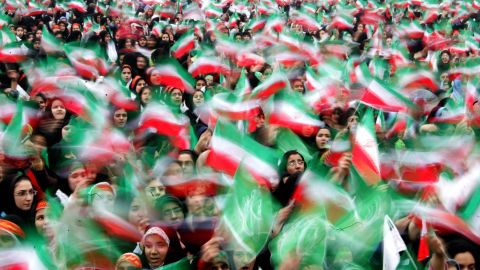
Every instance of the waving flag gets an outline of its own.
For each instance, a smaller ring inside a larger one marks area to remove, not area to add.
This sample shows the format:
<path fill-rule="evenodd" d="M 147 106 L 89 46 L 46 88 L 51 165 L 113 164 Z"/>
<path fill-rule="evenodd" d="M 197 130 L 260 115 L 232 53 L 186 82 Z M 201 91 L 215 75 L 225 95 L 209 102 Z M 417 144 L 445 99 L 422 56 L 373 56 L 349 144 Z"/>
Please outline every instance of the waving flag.
<path fill-rule="evenodd" d="M 381 180 L 380 175 L 380 168 L 379 155 L 374 126 L 373 113 L 371 109 L 368 109 L 364 115 L 361 122 L 358 125 L 354 137 L 352 153 L 352 164 L 367 183 L 373 185 L 377 183 Z"/>
<path fill-rule="evenodd" d="M 217 121 L 214 133 L 211 141 L 210 152 L 207 159 L 207 164 L 216 170 L 221 171 L 233 176 L 243 160 L 244 167 L 246 168 L 260 184 L 269 186 L 278 182 L 278 178 L 276 166 L 279 157 L 275 151 L 258 143 L 246 135 L 241 133 L 232 125 L 223 121 Z"/>

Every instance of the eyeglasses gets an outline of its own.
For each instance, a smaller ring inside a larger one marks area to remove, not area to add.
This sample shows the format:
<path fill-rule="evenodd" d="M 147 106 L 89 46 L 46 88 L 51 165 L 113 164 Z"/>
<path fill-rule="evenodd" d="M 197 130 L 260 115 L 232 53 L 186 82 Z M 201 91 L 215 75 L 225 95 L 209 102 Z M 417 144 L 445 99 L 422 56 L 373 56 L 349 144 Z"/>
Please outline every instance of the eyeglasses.
<path fill-rule="evenodd" d="M 36 196 L 38 192 L 35 190 L 33 189 L 29 189 L 31 190 L 24 190 L 20 191 L 15 194 L 16 197 L 26 197 L 27 195 Z"/>
<path fill-rule="evenodd" d="M 301 166 L 304 165 L 305 162 L 301 160 L 296 160 L 298 161 L 292 160 L 288 162 L 288 166 L 295 166 L 297 164 Z"/>

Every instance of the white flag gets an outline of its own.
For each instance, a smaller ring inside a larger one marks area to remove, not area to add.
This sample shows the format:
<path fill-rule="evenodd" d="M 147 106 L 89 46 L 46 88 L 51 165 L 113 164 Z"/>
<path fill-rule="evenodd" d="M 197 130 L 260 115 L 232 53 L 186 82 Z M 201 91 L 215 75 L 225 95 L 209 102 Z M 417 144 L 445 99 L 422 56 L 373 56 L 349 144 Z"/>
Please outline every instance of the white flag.
<path fill-rule="evenodd" d="M 383 231 L 384 235 L 383 244 L 383 270 L 395 270 L 400 261 L 400 252 L 406 250 L 406 246 L 398 231 L 396 227 L 387 214 L 384 219 L 384 226 Z"/>

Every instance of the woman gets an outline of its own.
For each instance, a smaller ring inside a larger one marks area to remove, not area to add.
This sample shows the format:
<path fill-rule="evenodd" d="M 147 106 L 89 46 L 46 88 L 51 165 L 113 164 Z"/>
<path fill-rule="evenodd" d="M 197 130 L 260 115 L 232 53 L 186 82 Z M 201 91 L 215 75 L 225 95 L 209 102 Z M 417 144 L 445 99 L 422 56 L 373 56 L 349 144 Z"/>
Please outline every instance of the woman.
<path fill-rule="evenodd" d="M 273 193 L 273 196 L 280 202 L 282 206 L 287 206 L 292 196 L 296 186 L 301 176 L 306 169 L 307 165 L 303 156 L 296 150 L 288 150 L 283 156 L 280 163 L 279 168 L 280 181 Z"/>
<path fill-rule="evenodd" d="M 92 186 L 89 190 L 87 196 L 87 202 L 95 208 L 98 209 L 104 209 L 109 210 L 113 209 L 114 205 L 115 195 L 115 191 L 113 187 L 107 182 L 101 182 Z"/>
<path fill-rule="evenodd" d="M 34 188 L 29 177 L 23 174 L 15 174 L 7 177 L 2 184 L 2 206 L 4 214 L 17 216 L 20 219 L 19 226 L 25 229 L 34 229 L 34 224 L 35 210 L 33 206 L 36 202 L 36 198 L 37 192 Z"/>
<path fill-rule="evenodd" d="M 201 105 L 205 103 L 205 95 L 203 91 L 201 90 L 195 89 L 193 95 L 187 95 L 187 98 L 185 99 L 188 109 L 183 113 L 189 117 L 189 118 L 191 126 L 193 127 L 197 135 L 198 131 L 202 129 L 207 128 L 206 124 L 202 122 L 198 114 L 198 110 L 197 110 Z"/>
<path fill-rule="evenodd" d="M 38 133 L 44 135 L 47 140 L 48 148 L 60 141 L 62 137 L 62 128 L 68 124 L 70 120 L 71 115 L 66 108 L 62 99 L 58 98 L 53 98 L 47 102 L 45 113 L 41 118 L 38 125 Z"/>
<path fill-rule="evenodd" d="M 166 87 L 163 92 L 163 98 L 164 102 L 177 112 L 180 112 L 180 107 L 184 99 L 183 93 L 180 89 L 171 87 Z"/>
<path fill-rule="evenodd" d="M 156 269 L 164 265 L 165 261 L 169 248 L 170 240 L 166 233 L 163 229 L 158 226 L 151 226 L 146 232 L 142 238 L 140 246 L 144 260 L 143 269 Z"/>
<path fill-rule="evenodd" d="M 131 66 L 127 65 L 123 65 L 121 69 L 120 80 L 121 78 L 121 83 L 127 87 L 129 87 L 132 81 L 132 70 Z"/>
<path fill-rule="evenodd" d="M 139 94 L 137 97 L 137 101 L 140 106 L 141 111 L 143 111 L 146 107 L 152 100 L 152 88 L 148 86 L 144 86 L 144 87 L 140 89 Z"/>
<path fill-rule="evenodd" d="M 131 97 L 133 100 L 138 96 L 141 89 L 147 85 L 146 81 L 143 77 L 139 76 L 135 76 L 132 80 L 129 86 L 130 92 L 131 90 Z"/>
<path fill-rule="evenodd" d="M 318 131 L 315 136 L 315 144 L 317 152 L 314 154 L 308 165 L 310 168 L 319 169 L 326 165 L 324 163 L 325 159 L 329 154 L 331 139 L 331 133 L 330 129 L 326 127 L 321 127 Z"/>
<path fill-rule="evenodd" d="M 121 108 L 117 108 L 113 110 L 112 119 L 112 123 L 115 128 L 120 129 L 124 129 L 127 123 L 128 119 L 128 115 L 125 109 Z"/>

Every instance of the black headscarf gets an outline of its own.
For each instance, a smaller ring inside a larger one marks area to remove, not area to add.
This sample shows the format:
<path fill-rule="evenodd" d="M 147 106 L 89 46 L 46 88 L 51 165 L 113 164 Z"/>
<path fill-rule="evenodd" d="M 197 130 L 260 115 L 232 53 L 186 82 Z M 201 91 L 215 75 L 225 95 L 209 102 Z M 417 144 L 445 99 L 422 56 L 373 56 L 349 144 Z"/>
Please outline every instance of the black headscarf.
<path fill-rule="evenodd" d="M 23 210 L 18 208 L 15 203 L 14 191 L 16 184 L 23 180 L 27 180 L 31 182 L 30 178 L 22 173 L 18 173 L 7 176 L 1 184 L 1 188 L 0 192 L 1 196 L 1 203 L 3 212 L 8 215 L 13 215 L 19 217 L 20 220 L 18 225 L 24 229 L 28 229 L 34 226 L 35 209 L 34 207 L 36 204 L 36 198 L 34 197 L 30 210 Z"/>

